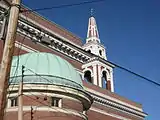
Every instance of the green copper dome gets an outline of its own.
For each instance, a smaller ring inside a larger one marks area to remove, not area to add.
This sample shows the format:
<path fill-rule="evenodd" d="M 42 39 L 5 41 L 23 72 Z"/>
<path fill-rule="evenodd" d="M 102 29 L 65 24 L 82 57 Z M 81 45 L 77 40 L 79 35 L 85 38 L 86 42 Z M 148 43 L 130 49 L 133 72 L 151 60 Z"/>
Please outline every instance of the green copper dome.
<path fill-rule="evenodd" d="M 78 88 L 81 89 L 83 89 L 82 81 L 79 74 L 77 72 L 72 65 L 65 60 L 60 57 L 50 53 L 34 52 L 35 53 L 30 53 L 22 55 L 18 57 L 18 56 L 13 57 L 12 64 L 12 66 L 10 76 L 10 83 L 13 84 L 18 84 L 22 77 L 22 65 L 26 66 L 25 67 L 24 70 L 24 78 L 23 82 L 25 83 L 42 84 L 49 84 L 60 85 Z M 18 68 L 17 66 L 18 64 Z"/>

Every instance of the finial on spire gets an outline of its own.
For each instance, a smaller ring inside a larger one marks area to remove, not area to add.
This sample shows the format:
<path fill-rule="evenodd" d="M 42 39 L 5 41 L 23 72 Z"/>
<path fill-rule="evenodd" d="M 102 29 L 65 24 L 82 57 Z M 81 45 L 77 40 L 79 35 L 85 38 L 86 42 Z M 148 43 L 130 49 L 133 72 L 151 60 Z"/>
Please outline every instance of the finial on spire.
<path fill-rule="evenodd" d="M 91 16 L 93 16 L 93 8 L 91 8 Z"/>

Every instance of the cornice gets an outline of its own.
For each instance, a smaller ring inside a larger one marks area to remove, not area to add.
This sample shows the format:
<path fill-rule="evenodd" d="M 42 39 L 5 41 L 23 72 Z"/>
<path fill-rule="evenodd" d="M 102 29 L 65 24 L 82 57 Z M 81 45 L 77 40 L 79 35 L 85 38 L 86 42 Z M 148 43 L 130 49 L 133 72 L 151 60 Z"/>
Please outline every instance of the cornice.
<path fill-rule="evenodd" d="M 106 99 L 105 95 L 106 97 L 107 95 L 102 94 L 104 95 L 100 95 L 102 96 L 95 94 L 97 93 L 86 88 L 87 92 L 93 97 L 94 101 L 94 103 L 95 103 L 108 107 L 110 107 L 119 111 L 124 112 L 131 115 L 138 117 L 143 118 L 147 116 L 147 114 L 142 111 L 142 109 L 135 106 L 129 105 L 131 104 L 126 103 L 114 98 L 108 96 Z"/>
<path fill-rule="evenodd" d="M 18 27 L 17 31 L 22 34 L 30 38 L 31 40 L 32 38 L 32 41 L 40 43 L 48 47 L 58 51 L 68 56 L 69 56 L 78 61 L 84 63 L 90 59 L 90 57 L 82 52 L 82 50 L 78 49 L 80 48 L 74 49 L 76 48 L 66 43 L 66 41 L 64 41 L 53 35 L 46 34 L 44 31 L 41 31 L 34 27 L 20 20 L 19 19 Z M 49 42 L 48 44 L 44 44 L 42 40 L 42 37 L 45 37 L 43 36 L 47 37 L 48 42 Z"/>
<path fill-rule="evenodd" d="M 84 90 L 79 89 L 71 87 L 67 87 L 62 85 L 58 85 L 54 84 L 50 85 L 40 84 L 24 84 L 23 87 L 23 94 L 32 93 L 36 92 L 37 93 L 41 93 L 45 94 L 54 93 L 62 95 L 71 96 L 76 99 L 78 99 L 82 102 L 86 109 L 89 109 L 92 103 L 93 103 L 93 99 L 89 93 Z M 20 85 L 10 85 L 8 91 L 8 92 L 10 95 L 10 96 L 14 94 L 17 94 L 19 86 Z"/>
<path fill-rule="evenodd" d="M 95 111 L 95 112 L 103 114 L 109 116 L 116 118 L 120 120 L 132 120 L 130 119 L 119 115 L 106 111 L 105 111 L 101 109 L 95 108 L 97 107 L 91 107 L 90 109 L 91 111 Z"/>

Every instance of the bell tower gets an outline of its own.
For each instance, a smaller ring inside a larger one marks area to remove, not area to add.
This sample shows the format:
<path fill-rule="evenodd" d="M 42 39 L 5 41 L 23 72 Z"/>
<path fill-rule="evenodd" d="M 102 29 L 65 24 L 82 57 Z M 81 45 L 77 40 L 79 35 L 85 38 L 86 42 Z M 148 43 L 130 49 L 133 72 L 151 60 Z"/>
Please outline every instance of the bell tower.
<path fill-rule="evenodd" d="M 82 68 L 84 75 L 83 77 L 85 81 L 86 81 L 93 84 L 108 90 L 112 92 L 114 92 L 113 74 L 113 71 L 114 65 L 113 65 L 107 61 L 106 51 L 104 46 L 102 45 L 100 41 L 99 34 L 95 18 L 93 16 L 91 11 L 91 17 L 89 18 L 88 27 L 86 42 L 83 46 L 83 49 L 88 52 L 94 54 L 94 55 L 90 60 L 90 61 L 82 65 Z"/>

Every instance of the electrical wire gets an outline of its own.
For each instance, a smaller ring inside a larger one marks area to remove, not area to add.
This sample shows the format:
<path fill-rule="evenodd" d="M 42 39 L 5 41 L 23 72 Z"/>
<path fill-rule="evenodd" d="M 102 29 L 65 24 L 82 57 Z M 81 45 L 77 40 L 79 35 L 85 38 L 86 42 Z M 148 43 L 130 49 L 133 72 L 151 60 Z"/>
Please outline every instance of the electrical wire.
<path fill-rule="evenodd" d="M 108 62 L 112 64 L 118 68 L 120 68 L 120 69 L 125 71 L 140 78 L 141 78 L 146 81 L 153 84 L 154 85 L 159 86 L 160 88 L 160 83 L 159 83 L 152 79 L 150 79 L 144 76 L 132 71 L 133 70 L 130 70 L 127 68 L 121 66 L 112 62 L 108 61 Z"/>
<path fill-rule="evenodd" d="M 42 8 L 33 9 L 29 10 L 21 10 L 21 12 L 30 12 L 41 11 L 53 9 L 58 8 L 62 8 L 76 6 L 83 5 L 87 4 L 96 3 L 104 1 L 107 1 L 105 0 L 94 0 L 92 1 L 86 1 L 78 3 L 66 4 L 55 6 L 48 7 Z"/>

